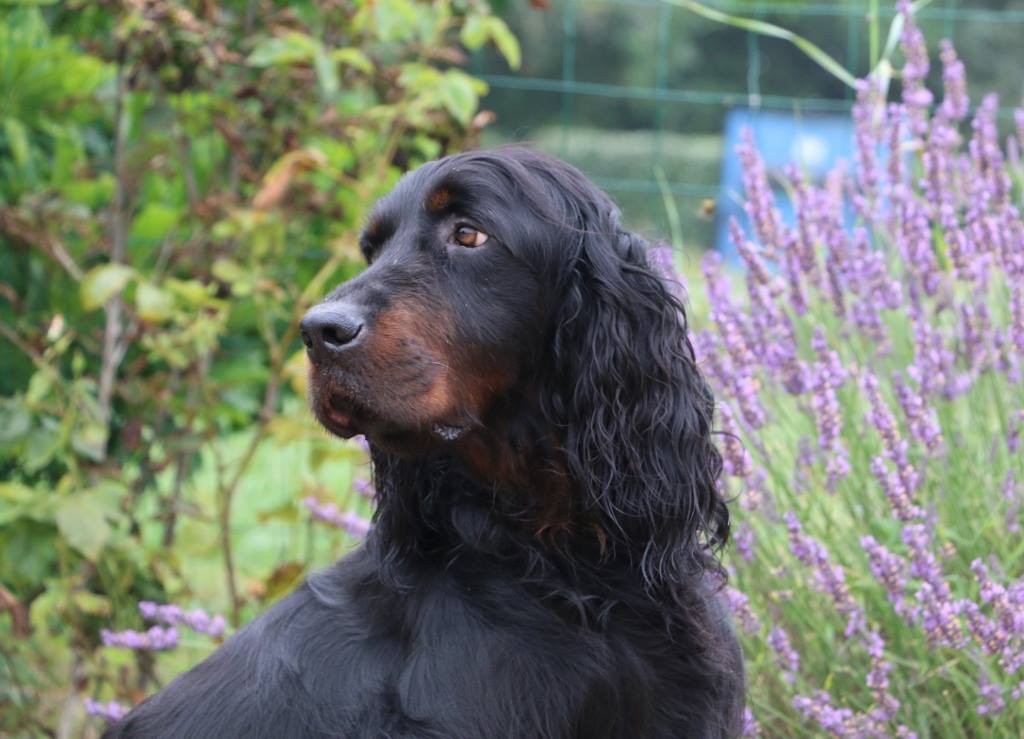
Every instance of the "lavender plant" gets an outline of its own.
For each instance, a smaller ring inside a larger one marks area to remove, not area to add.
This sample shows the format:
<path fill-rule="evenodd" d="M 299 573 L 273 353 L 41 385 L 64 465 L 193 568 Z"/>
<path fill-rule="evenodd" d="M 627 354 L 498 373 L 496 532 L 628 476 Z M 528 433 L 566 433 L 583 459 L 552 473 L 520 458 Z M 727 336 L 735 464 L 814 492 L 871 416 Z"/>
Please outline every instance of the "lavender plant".
<path fill-rule="evenodd" d="M 712 253 L 703 264 L 709 309 L 708 326 L 694 340 L 719 397 L 726 486 L 738 499 L 728 598 L 745 644 L 750 684 L 749 736 L 1019 736 L 1024 722 L 1024 549 L 1020 526 L 1024 468 L 1019 439 L 1024 418 L 1024 221 L 1022 215 L 1024 111 L 1017 111 L 1008 138 L 1001 142 L 998 100 L 988 94 L 971 113 L 964 67 L 950 42 L 941 43 L 942 95 L 938 102 L 925 84 L 932 62 L 908 1 L 903 0 L 901 94 L 891 103 L 886 77 L 874 76 L 857 83 L 855 161 L 813 184 L 792 168 L 781 178 L 797 209 L 793 225 L 781 218 L 764 163 L 749 137 L 740 145 L 751 237 L 735 223 L 731 233 L 747 269 L 735 276 Z M 745 281 L 742 299 L 733 283 Z"/>
<path fill-rule="evenodd" d="M 186 610 L 177 604 L 159 604 L 149 601 L 141 601 L 138 605 L 138 612 L 144 620 L 155 624 L 144 632 L 133 630 L 114 631 L 106 629 L 101 629 L 101 639 L 105 650 L 117 649 L 130 650 L 139 654 L 174 651 L 181 642 L 178 626 L 183 626 L 196 633 L 208 636 L 218 641 L 224 637 L 227 624 L 223 615 L 211 615 L 201 609 Z M 130 706 L 116 700 L 104 702 L 92 697 L 84 699 L 85 713 L 111 723 L 117 721 L 130 711 Z"/>

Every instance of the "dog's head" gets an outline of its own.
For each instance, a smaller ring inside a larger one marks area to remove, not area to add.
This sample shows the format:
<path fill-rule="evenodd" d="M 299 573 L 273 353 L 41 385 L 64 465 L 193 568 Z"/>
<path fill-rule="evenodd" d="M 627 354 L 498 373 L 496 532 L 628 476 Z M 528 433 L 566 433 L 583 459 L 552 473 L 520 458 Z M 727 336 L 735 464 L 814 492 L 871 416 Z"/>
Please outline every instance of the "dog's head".
<path fill-rule="evenodd" d="M 722 462 L 710 439 L 713 399 L 696 366 L 681 303 L 648 261 L 645 242 L 621 228 L 619 212 L 609 198 L 571 166 L 523 147 L 453 155 L 410 172 L 374 209 L 360 240 L 369 268 L 333 291 L 302 320 L 302 332 L 310 360 L 312 408 L 326 429 L 344 437 L 363 432 L 374 446 L 400 456 L 419 457 L 445 451 L 475 459 L 476 474 L 497 483 L 510 476 L 520 485 L 538 485 L 536 479 L 513 474 L 519 468 L 555 470 L 566 481 L 557 494 L 573 497 L 571 508 L 615 542 L 642 548 L 645 569 L 671 567 L 673 540 L 686 539 L 691 554 L 722 542 L 727 532 L 727 514 L 715 486 Z"/>
<path fill-rule="evenodd" d="M 525 149 L 511 148 L 455 156 L 425 165 L 405 177 L 373 210 L 359 241 L 369 267 L 356 278 L 338 287 L 305 316 L 301 327 L 311 366 L 311 406 L 327 430 L 345 437 L 360 433 L 391 450 L 417 452 L 455 442 L 480 427 L 496 399 L 537 368 L 565 270 L 575 257 L 566 234 L 579 226 L 582 208 L 612 212 L 612 204 L 568 165 Z"/>

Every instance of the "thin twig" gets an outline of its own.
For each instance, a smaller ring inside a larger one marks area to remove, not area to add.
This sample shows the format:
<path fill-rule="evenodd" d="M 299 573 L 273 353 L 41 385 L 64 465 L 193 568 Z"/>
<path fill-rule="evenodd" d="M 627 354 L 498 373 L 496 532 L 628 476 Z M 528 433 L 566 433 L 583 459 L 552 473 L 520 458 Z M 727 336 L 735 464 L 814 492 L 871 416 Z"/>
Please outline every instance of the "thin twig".
<path fill-rule="evenodd" d="M 83 279 L 83 273 L 60 240 L 45 231 L 34 229 L 14 208 L 0 208 L 0 231 L 27 246 L 37 248 L 55 261 L 78 283 Z"/>
<path fill-rule="evenodd" d="M 124 111 L 124 99 L 127 87 L 123 58 L 126 50 L 122 47 L 121 53 L 122 57 L 117 68 L 114 132 L 115 145 L 113 165 L 116 185 L 111 212 L 111 242 L 110 263 L 123 264 L 125 259 L 127 228 L 127 208 L 126 175 L 124 162 L 125 136 L 123 121 Z M 103 305 L 106 316 L 99 381 L 98 402 L 104 424 L 110 424 L 113 389 L 118 368 L 127 350 L 127 343 L 123 341 L 123 301 L 120 295 L 114 295 Z"/>
<path fill-rule="evenodd" d="M 11 615 L 12 623 L 12 633 L 17 637 L 26 637 L 30 635 L 31 631 L 28 618 L 28 608 L 22 603 L 6 588 L 0 584 L 0 612 L 8 611 Z"/>

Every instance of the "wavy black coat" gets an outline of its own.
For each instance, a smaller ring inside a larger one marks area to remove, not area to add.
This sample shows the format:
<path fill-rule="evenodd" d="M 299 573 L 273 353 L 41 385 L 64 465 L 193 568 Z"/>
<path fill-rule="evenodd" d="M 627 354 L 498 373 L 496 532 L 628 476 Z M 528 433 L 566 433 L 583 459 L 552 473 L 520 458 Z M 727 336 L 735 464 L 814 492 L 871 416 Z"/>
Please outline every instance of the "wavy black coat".
<path fill-rule="evenodd" d="M 716 591 L 723 578 L 715 553 L 728 538 L 728 512 L 716 486 L 722 462 L 712 440 L 713 398 L 696 365 L 682 304 L 648 260 L 644 241 L 622 229 L 613 203 L 572 167 L 524 148 L 459 154 L 427 165 L 404 179 L 389 198 L 413 213 L 438 181 L 470 202 L 479 222 L 525 271 L 497 271 L 498 280 L 531 279 L 545 298 L 529 309 L 540 317 L 532 347 L 523 348 L 514 385 L 493 404 L 503 408 L 502 432 L 510 449 L 532 466 L 557 469 L 571 495 L 571 522 L 552 537 L 538 532 L 531 504 L 473 473 L 442 446 L 409 457 L 373 445 L 372 460 L 378 499 L 374 528 L 361 548 L 307 582 L 109 730 L 106 737 L 256 737 L 659 738 L 739 736 L 742 726 L 744 683 L 740 651 Z"/>

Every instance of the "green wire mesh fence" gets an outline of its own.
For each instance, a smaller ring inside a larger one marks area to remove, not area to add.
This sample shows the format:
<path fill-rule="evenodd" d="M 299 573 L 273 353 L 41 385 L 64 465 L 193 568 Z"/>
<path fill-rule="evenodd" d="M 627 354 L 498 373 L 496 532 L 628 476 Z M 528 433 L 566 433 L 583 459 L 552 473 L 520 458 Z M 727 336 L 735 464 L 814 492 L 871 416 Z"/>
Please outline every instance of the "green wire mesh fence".
<path fill-rule="evenodd" d="M 484 104 L 498 115 L 485 143 L 524 140 L 578 165 L 618 200 L 631 224 L 661 238 L 669 234 L 669 209 L 679 211 L 686 243 L 704 247 L 712 241 L 713 203 L 719 193 L 725 115 L 733 108 L 785 112 L 798 116 L 845 115 L 852 102 L 853 91 L 816 65 L 791 44 L 707 20 L 662 0 L 555 0 L 548 2 L 510 1 L 503 12 L 524 48 L 522 68 L 511 71 L 493 53 L 478 54 L 472 67 L 491 87 Z M 1024 65 L 1024 0 L 935 0 L 918 11 L 917 17 L 933 49 L 942 37 L 954 41 L 971 74 L 971 93 L 998 90 L 1006 115 L 1024 99 L 1024 85 L 1019 71 Z M 855 75 L 864 76 L 877 58 L 896 10 L 889 0 L 838 0 L 834 2 L 743 0 L 708 0 L 704 5 L 739 16 L 767 21 L 795 31 L 822 48 Z M 940 82 L 936 52 L 932 72 L 936 86 Z"/>

